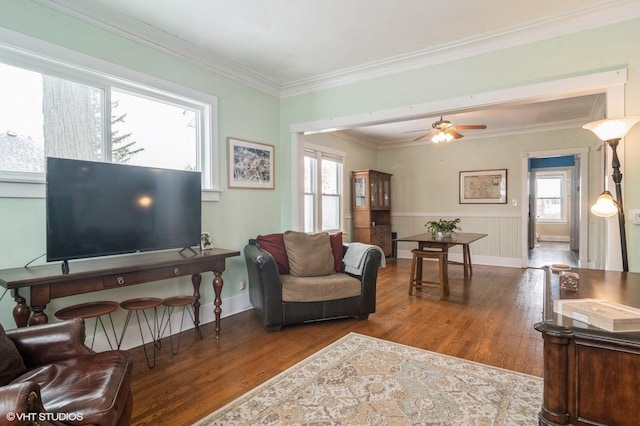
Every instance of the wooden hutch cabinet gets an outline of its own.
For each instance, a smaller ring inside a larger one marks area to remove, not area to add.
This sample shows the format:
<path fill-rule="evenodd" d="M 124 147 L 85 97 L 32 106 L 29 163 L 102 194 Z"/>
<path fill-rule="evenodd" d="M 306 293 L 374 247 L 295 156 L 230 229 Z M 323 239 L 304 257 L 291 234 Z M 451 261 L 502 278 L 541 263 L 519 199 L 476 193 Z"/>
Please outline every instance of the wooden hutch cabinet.
<path fill-rule="evenodd" d="M 353 241 L 376 245 L 382 248 L 386 256 L 390 256 L 392 252 L 391 211 L 391 174 L 370 170 L 354 170 L 352 174 L 352 205 L 353 227 Z"/>

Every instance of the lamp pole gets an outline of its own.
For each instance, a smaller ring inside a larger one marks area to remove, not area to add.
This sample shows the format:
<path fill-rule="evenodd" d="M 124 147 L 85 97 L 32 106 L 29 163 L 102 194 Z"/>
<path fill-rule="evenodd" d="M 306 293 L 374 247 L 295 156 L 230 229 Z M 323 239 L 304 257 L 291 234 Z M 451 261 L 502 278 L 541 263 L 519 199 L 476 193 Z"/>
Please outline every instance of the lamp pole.
<path fill-rule="evenodd" d="M 623 272 L 628 272 L 628 262 L 626 238 L 625 221 L 621 184 L 623 175 L 620 171 L 620 164 L 616 150 L 620 139 L 613 139 L 605 141 L 612 149 L 613 154 L 612 163 L 613 172 L 612 174 L 612 178 L 614 182 L 616 191 L 616 201 L 618 209 L 618 219 L 620 235 Z"/>

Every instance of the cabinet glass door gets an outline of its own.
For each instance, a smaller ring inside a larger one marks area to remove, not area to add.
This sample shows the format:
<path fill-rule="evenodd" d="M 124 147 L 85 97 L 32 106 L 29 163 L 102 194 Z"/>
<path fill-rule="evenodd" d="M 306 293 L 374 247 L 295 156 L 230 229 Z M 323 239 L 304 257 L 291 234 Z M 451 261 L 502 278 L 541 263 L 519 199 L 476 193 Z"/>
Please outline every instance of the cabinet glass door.
<path fill-rule="evenodd" d="M 366 197 L 366 179 L 363 177 L 355 179 L 354 189 L 355 195 L 355 206 L 366 206 L 367 202 Z"/>
<path fill-rule="evenodd" d="M 383 196 L 383 203 L 384 207 L 389 207 L 390 205 L 390 183 L 389 179 L 385 179 L 383 183 L 383 193 L 382 198 Z"/>

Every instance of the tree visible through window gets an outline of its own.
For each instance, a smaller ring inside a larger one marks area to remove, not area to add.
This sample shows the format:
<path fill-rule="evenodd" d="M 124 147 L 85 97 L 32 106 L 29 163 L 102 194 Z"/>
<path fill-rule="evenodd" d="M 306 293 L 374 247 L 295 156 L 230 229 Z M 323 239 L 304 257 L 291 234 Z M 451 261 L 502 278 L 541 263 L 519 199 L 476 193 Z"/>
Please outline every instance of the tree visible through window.
<path fill-rule="evenodd" d="M 4 173 L 32 173 L 45 174 L 45 158 L 49 156 L 98 161 L 105 161 L 147 166 L 186 170 L 201 170 L 202 134 L 201 125 L 202 110 L 187 103 L 175 102 L 168 96 L 146 94 L 127 89 L 116 88 L 101 82 L 94 84 L 77 81 L 0 63 L 0 176 Z"/>

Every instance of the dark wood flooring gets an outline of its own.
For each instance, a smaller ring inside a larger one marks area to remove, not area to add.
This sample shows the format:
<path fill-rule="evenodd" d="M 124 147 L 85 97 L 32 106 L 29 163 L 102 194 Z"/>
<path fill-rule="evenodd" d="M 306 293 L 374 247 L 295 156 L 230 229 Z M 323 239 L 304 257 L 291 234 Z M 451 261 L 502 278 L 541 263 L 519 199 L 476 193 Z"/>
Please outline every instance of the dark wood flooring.
<path fill-rule="evenodd" d="M 202 327 L 204 338 L 199 340 L 193 331 L 184 332 L 179 355 L 171 355 L 168 340 L 164 340 L 154 369 L 148 369 L 142 348 L 133 348 L 134 364 L 133 389 L 134 396 L 133 425 L 188 425 L 198 420 L 350 332 L 355 332 L 532 375 L 542 376 L 542 339 L 532 326 L 541 319 L 543 280 L 543 271 L 475 265 L 473 277 L 464 281 L 461 266 L 451 265 L 449 269 L 451 295 L 445 300 L 440 300 L 436 290 L 419 292 L 412 296 L 408 295 L 409 260 L 399 258 L 380 271 L 377 287 L 377 311 L 366 320 L 342 319 L 288 327 L 278 332 L 269 333 L 262 327 L 252 310 L 221 319 L 221 340 L 215 341 L 213 323 Z M 425 275 L 431 274 L 435 281 L 437 275 L 435 262 L 426 262 Z"/>

